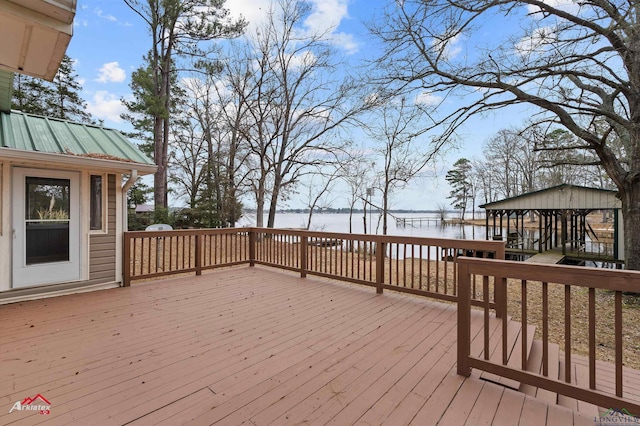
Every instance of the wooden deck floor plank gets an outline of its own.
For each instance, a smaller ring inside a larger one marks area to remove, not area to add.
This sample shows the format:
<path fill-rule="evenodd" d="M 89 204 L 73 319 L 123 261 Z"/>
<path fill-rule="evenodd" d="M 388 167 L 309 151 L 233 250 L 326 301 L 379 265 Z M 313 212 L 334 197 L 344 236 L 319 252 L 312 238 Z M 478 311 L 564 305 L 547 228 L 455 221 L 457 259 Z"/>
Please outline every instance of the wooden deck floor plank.
<path fill-rule="evenodd" d="M 365 424 L 381 424 L 402 402 L 410 393 L 419 381 L 435 367 L 439 364 L 444 356 L 453 356 L 453 351 L 449 350 L 445 351 L 445 348 L 453 348 L 455 341 L 455 336 L 448 334 L 439 342 L 442 346 L 438 345 L 424 355 L 415 365 L 412 369 L 393 385 L 389 389 L 358 421 L 358 423 Z"/>
<path fill-rule="evenodd" d="M 469 426 L 492 425 L 500 401 L 505 388 L 490 382 L 483 381 L 484 385 L 479 396 L 475 401 L 467 419 L 464 424 Z"/>
<path fill-rule="evenodd" d="M 265 381 L 256 384 L 252 382 L 239 382 L 228 387 L 221 382 L 214 384 L 225 388 L 225 395 L 229 396 L 228 400 L 215 408 L 213 412 L 209 413 L 206 417 L 212 419 L 224 419 L 229 422 L 233 421 L 228 416 L 233 413 L 238 418 L 249 417 L 294 392 L 301 386 L 326 371 L 336 371 L 336 365 L 342 362 L 346 364 L 359 362 L 369 351 L 375 351 L 378 346 L 385 344 L 386 340 L 390 338 L 388 332 L 395 330 L 408 320 L 404 315 L 395 315 L 392 311 L 380 312 L 386 322 L 382 325 L 376 326 L 377 317 L 373 316 L 367 319 L 368 323 L 354 332 L 347 330 L 350 335 L 358 334 L 362 337 L 346 345 L 344 341 L 337 342 L 327 348 L 323 348 L 310 357 L 305 359 L 283 371 L 279 373 L 275 373 Z"/>
<path fill-rule="evenodd" d="M 519 426 L 545 426 L 547 421 L 548 404 L 545 403 L 540 400 L 533 397 L 526 397 L 522 409 L 519 422 Z"/>
<path fill-rule="evenodd" d="M 187 396 L 133 421 L 128 424 L 133 426 L 140 425 L 152 425 L 159 426 L 164 425 L 169 426 L 183 423 L 188 420 L 196 417 L 209 410 L 213 402 L 213 394 L 211 390 L 207 388 L 203 388 Z"/>
<path fill-rule="evenodd" d="M 145 329 L 144 321 L 157 317 L 158 312 L 171 318 L 175 317 L 180 318 L 184 313 L 205 312 L 212 309 L 220 309 L 224 312 L 234 309 L 227 302 L 243 296 L 235 294 L 227 298 L 224 294 L 217 294 L 224 289 L 210 289 L 208 293 L 199 294 L 189 297 L 185 297 L 174 291 L 174 295 L 160 296 L 156 297 L 151 303 L 140 304 L 136 299 L 130 300 L 130 304 L 116 312 L 98 305 L 94 306 L 93 311 L 85 314 L 86 320 L 83 324 L 80 320 L 84 315 L 78 314 L 63 324 L 55 324 L 52 329 L 42 331 L 36 328 L 23 330 L 15 329 L 14 333 L 22 339 L 32 345 L 35 338 L 48 336 L 56 332 L 56 341 L 60 346 L 64 346 L 63 339 L 67 338 L 72 340 L 79 330 L 83 330 L 83 334 L 88 339 L 93 336 L 93 330 L 100 332 L 116 323 L 142 322 L 137 329 Z M 269 304 L 280 300 L 278 293 L 273 291 L 262 295 L 260 289 L 254 289 L 253 279 L 237 283 L 234 287 L 246 290 L 246 298 L 250 294 L 255 301 L 256 308 L 264 306 L 268 309 Z M 302 301 L 305 294 L 304 288 L 295 288 L 291 290 L 291 301 Z M 24 347 L 16 346 L 4 340 L 2 351 L 25 350 Z M 48 321 L 51 315 L 45 315 L 39 312 L 37 318 L 42 318 L 42 321 Z M 168 297 L 178 297 L 182 300 L 168 300 Z M 131 291 L 128 289 L 113 289 L 117 291 Z M 94 316 L 101 321 L 91 321 Z M 217 303 L 211 303 L 210 299 L 214 299 Z M 97 338 L 102 338 L 103 334 L 99 334 Z M 199 285 L 203 291 L 208 290 Z M 251 315 L 253 311 L 249 311 L 247 315 Z"/>
<path fill-rule="evenodd" d="M 475 379 L 476 380 L 466 380 L 460 388 L 451 402 L 446 411 L 440 420 L 440 423 L 444 425 L 464 425 L 480 394 L 484 385 L 483 381 Z"/>
<path fill-rule="evenodd" d="M 223 377 L 210 376 L 203 379 L 210 381 L 209 387 L 217 392 L 220 397 L 219 403 L 226 401 L 237 393 L 241 393 L 250 388 L 259 384 L 299 363 L 305 363 L 309 367 L 308 359 L 320 351 L 309 349 L 317 343 L 324 342 L 325 346 L 330 345 L 333 338 L 327 338 L 320 336 L 314 340 L 307 337 L 308 340 L 299 347 L 293 348 L 284 352 L 263 359 L 262 362 L 256 363 L 252 366 L 246 367 L 233 374 L 228 374 Z M 340 343 L 347 346 L 350 337 L 345 335 Z M 331 330 L 337 330 L 334 332 L 342 332 L 346 327 L 330 327 Z M 172 398 L 171 394 L 161 395 L 161 399 Z M 143 410 L 145 406 L 139 406 L 135 410 Z M 157 400 L 153 400 L 149 403 L 155 404 Z M 351 337 L 355 333 L 351 331 Z"/>
<path fill-rule="evenodd" d="M 204 318 L 198 314 L 199 311 L 191 310 L 195 318 L 189 321 L 180 321 L 179 327 L 167 327 L 167 323 L 171 320 L 160 315 L 146 322 L 128 318 L 133 323 L 133 327 L 126 321 L 118 321 L 118 319 L 106 318 L 97 321 L 104 324 L 103 336 L 96 342 L 83 336 L 83 345 L 88 348 L 103 348 L 105 339 L 113 339 L 115 344 L 109 345 L 102 350 L 75 352 L 69 350 L 76 342 L 59 342 L 58 337 L 47 346 L 46 356 L 40 361 L 45 364 L 44 366 L 32 361 L 29 366 L 29 371 L 36 376 L 40 377 L 38 366 L 51 373 L 52 361 L 58 361 L 55 366 L 75 365 L 93 354 L 94 358 L 86 363 L 98 361 L 101 357 L 110 358 L 112 353 L 127 349 L 127 353 L 133 351 L 127 345 L 138 348 L 141 344 L 149 342 L 155 346 L 159 346 L 157 331 L 161 334 L 160 339 L 167 342 L 176 343 L 182 338 L 184 339 L 184 330 L 202 333 L 215 331 L 217 327 L 203 324 L 217 324 L 219 319 L 214 312 L 210 313 L 208 318 Z M 156 325 L 156 333 L 144 326 L 151 322 Z M 22 360 L 14 360 L 18 364 L 24 361 L 23 352 L 16 352 L 21 354 Z M 57 353 L 53 348 L 57 348 L 61 351 Z M 269 310 L 263 312 L 268 316 Z M 222 324 L 227 327 L 230 325 Z M 47 342 L 51 340 L 43 340 Z"/>
<path fill-rule="evenodd" d="M 521 416 L 525 398 L 524 394 L 505 387 L 505 389 L 503 393 L 494 418 L 493 423 L 494 426 L 518 425 L 521 421 Z"/>
<path fill-rule="evenodd" d="M 337 398 L 346 393 L 344 389 L 361 376 L 365 375 L 370 368 L 379 362 L 392 363 L 396 359 L 405 354 L 406 350 L 400 352 L 395 349 L 406 344 L 425 327 L 429 328 L 429 319 L 445 316 L 451 316 L 455 313 L 449 309 L 436 312 L 425 312 L 423 318 L 427 321 L 420 321 L 408 322 L 397 330 L 395 335 L 382 346 L 371 352 L 357 363 L 341 364 L 336 364 L 336 369 L 323 374 L 316 380 L 296 389 L 295 393 L 279 401 L 251 418 L 255 424 L 268 424 L 276 421 L 280 415 L 301 420 L 313 421 L 312 415 L 320 406 L 327 407 L 329 402 L 341 404 L 342 400 Z"/>
<path fill-rule="evenodd" d="M 426 356 L 422 357 L 414 367 L 397 382 L 388 388 L 390 389 L 382 396 L 378 400 L 358 421 L 358 423 L 369 424 L 381 424 L 394 411 L 416 386 L 424 376 L 428 374 L 435 365 L 439 365 L 442 361 L 443 356 L 449 359 L 455 356 L 456 350 L 454 333 L 451 333 L 442 339 L 437 346 L 433 347 Z M 473 316 L 471 334 L 475 339 L 480 334 L 482 323 L 480 316 Z M 444 375 L 452 364 L 445 362 L 446 367 L 442 370 Z M 414 410 L 417 412 L 421 405 Z M 371 392 L 367 390 L 367 396 Z"/>
<path fill-rule="evenodd" d="M 445 339 L 447 334 L 454 334 L 456 323 L 451 320 L 451 328 L 447 329 L 444 322 L 437 324 L 440 320 L 436 320 L 433 332 L 426 334 L 426 327 L 421 333 L 414 336 L 413 340 L 424 339 L 417 345 L 408 349 L 408 353 L 389 368 L 372 383 L 365 382 L 360 392 L 356 391 L 357 386 L 354 382 L 344 391 L 352 397 L 345 407 L 326 424 L 334 425 L 355 424 L 367 412 L 382 400 L 383 396 L 406 375 L 422 375 L 421 371 L 417 369 L 418 362 L 431 352 L 436 351 L 434 358 L 443 357 L 445 348 L 450 347 Z M 368 370 L 375 375 L 379 374 L 379 370 L 385 367 L 379 364 Z M 323 423 L 325 418 L 320 417 L 318 422 Z M 380 419 L 374 424 L 380 424 Z"/>
<path fill-rule="evenodd" d="M 163 336 L 158 336 L 152 335 L 148 337 L 156 343 L 151 348 L 161 348 L 166 344 L 177 344 L 181 349 L 183 346 L 180 341 L 170 340 L 163 341 Z M 132 352 L 134 356 L 130 358 L 137 362 L 136 356 L 139 360 L 140 355 L 137 355 L 135 351 L 124 345 L 117 345 L 119 346 L 113 350 L 127 351 L 125 352 Z M 266 322 L 262 322 L 260 326 L 255 328 L 254 332 L 261 332 L 260 327 L 264 327 L 263 332 L 270 329 L 272 325 Z M 223 343 L 223 342 L 226 337 L 220 338 L 218 328 L 209 336 L 214 336 L 219 344 Z M 127 371 L 127 375 L 131 373 L 128 360 L 124 359 L 121 363 Z M 115 376 L 113 366 L 107 366 L 110 367 L 107 369 L 109 377 Z M 215 323 L 217 319 L 214 314 L 209 321 Z M 221 330 L 228 330 L 229 324 L 224 324 Z M 292 326 L 297 326 L 298 324 L 296 320 L 292 320 Z M 152 357 L 156 355 L 152 352 L 146 354 Z M 37 377 L 36 378 L 40 376 L 37 371 L 32 374 Z M 87 362 L 95 362 L 100 360 L 100 357 L 96 360 L 91 360 Z M 156 363 L 160 360 L 156 358 L 153 358 Z M 255 327 L 250 324 L 249 322 L 248 327 Z M 207 339 L 206 335 L 202 337 L 202 339 Z M 187 339 L 193 338 L 193 336 L 189 336 Z M 166 354 L 167 358 L 171 354 Z M 105 359 L 110 357 L 105 355 Z M 73 379 L 77 382 L 77 377 Z M 29 365 L 29 369 L 31 369 L 31 365 Z M 184 333 L 181 330 L 180 333 Z"/>
<path fill-rule="evenodd" d="M 565 407 L 560 406 L 556 404 L 547 404 L 547 418 L 546 416 L 547 425 L 553 426 L 554 425 L 573 425 L 573 412 Z"/>
<path fill-rule="evenodd" d="M 436 425 L 444 415 L 451 401 L 458 391 L 465 379 L 461 376 L 457 375 L 453 369 L 452 369 L 437 386 L 437 387 L 431 394 L 414 417 L 409 424 L 417 426 L 420 425 Z"/>
<path fill-rule="evenodd" d="M 414 417 L 422 407 L 427 399 L 434 393 L 445 376 L 450 373 L 455 364 L 455 359 L 457 351 L 456 347 L 452 346 L 448 350 L 422 377 L 417 376 L 417 381 L 411 390 L 403 399 L 388 415 L 383 424 L 393 425 L 396 424 L 408 424 Z M 478 355 L 482 351 L 483 331 L 483 316 L 476 312 L 472 312 L 471 324 L 472 354 Z M 493 329 L 489 331 L 491 336 L 495 335 L 499 322 L 494 318 L 490 325 Z"/>
<path fill-rule="evenodd" d="M 240 289 L 228 286 L 229 281 L 240 283 L 258 279 L 262 270 L 257 270 L 247 276 L 239 275 L 230 271 L 227 276 L 216 275 L 216 282 L 211 282 L 206 287 L 195 285 L 191 285 L 199 283 L 193 277 L 185 284 L 184 278 L 176 278 L 150 283 L 133 284 L 133 287 L 104 290 L 91 293 L 91 298 L 87 298 L 84 294 L 76 294 L 60 297 L 22 302 L 3 306 L 0 314 L 9 327 L 3 328 L 1 338 L 8 343 L 11 338 L 23 339 L 22 335 L 14 332 L 17 327 L 33 325 L 47 333 L 55 331 L 61 325 L 73 325 L 77 318 L 98 312 L 103 313 L 112 313 L 116 315 L 121 311 L 128 311 L 133 303 L 141 308 L 153 306 L 157 300 L 161 299 L 169 305 L 172 301 L 167 297 L 196 297 L 202 294 L 224 292 L 231 294 Z M 17 315 L 23 305 L 38 311 L 39 316 L 27 315 Z M 253 292 L 268 292 L 276 294 L 279 289 L 275 286 L 264 289 L 254 288 Z M 113 292 L 124 293 L 130 298 L 113 297 Z M 175 285 L 180 285 L 182 292 L 176 294 Z M 274 271 L 266 271 L 267 276 Z M 145 309 L 141 309 L 138 313 L 144 313 Z M 215 303 L 216 299 L 212 299 L 208 301 Z M 148 286 L 153 286 L 152 291 Z"/>
<path fill-rule="evenodd" d="M 285 354 L 294 354 L 299 357 L 304 356 L 309 337 L 307 329 L 293 329 L 293 335 L 279 333 L 275 339 L 261 339 L 261 343 L 251 342 L 232 351 L 221 349 L 219 354 L 224 358 L 215 360 L 207 353 L 202 354 L 208 362 L 206 366 L 201 367 L 202 361 L 191 357 L 183 359 L 180 363 L 176 362 L 162 369 L 157 369 L 116 384 L 121 391 L 107 400 L 101 399 L 101 404 L 115 406 L 127 399 L 129 394 L 135 395 L 138 382 L 145 382 L 151 390 L 145 392 L 145 398 L 153 399 L 156 394 L 161 393 L 165 383 L 171 383 L 176 380 L 180 383 L 186 383 L 184 393 L 188 394 L 191 390 L 207 385 L 207 374 L 232 375 L 237 371 L 241 371 L 251 365 L 272 357 L 277 346 L 285 343 L 285 346 L 280 348 Z M 99 397 L 100 391 L 92 392 L 92 398 L 85 394 L 78 395 L 73 403 L 87 402 Z M 311 327 L 315 319 L 309 312 L 306 320 Z M 331 322 L 319 327 L 320 328 L 331 329 Z M 192 372 L 186 375 L 179 372 L 183 369 Z M 297 325 L 305 328 L 305 323 L 298 321 Z M 81 410 L 75 410 L 75 416 L 80 415 Z M 244 354 L 244 360 L 236 355 Z M 220 364 L 225 365 L 225 369 L 220 369 Z M 226 360 L 234 362 L 230 366 Z M 158 399 L 153 403 L 161 403 Z M 104 387 L 104 382 L 99 384 Z"/>

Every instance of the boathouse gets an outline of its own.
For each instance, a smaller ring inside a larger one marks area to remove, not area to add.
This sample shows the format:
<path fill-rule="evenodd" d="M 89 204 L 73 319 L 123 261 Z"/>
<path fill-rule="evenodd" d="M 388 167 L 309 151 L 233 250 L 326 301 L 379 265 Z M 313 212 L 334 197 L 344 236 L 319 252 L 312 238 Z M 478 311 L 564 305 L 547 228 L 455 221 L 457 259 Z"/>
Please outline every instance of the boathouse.
<path fill-rule="evenodd" d="M 555 250 L 564 257 L 578 261 L 590 260 L 610 262 L 619 264 L 624 260 L 623 231 L 623 223 L 621 213 L 621 202 L 616 196 L 616 191 L 565 184 L 556 186 L 485 204 L 479 207 L 486 209 L 486 239 L 503 240 L 507 241 L 507 251 L 514 257 L 523 260 L 536 254 Z M 600 212 L 598 216 L 604 222 L 610 222 L 612 230 L 608 235 L 594 229 L 586 217 L 595 212 Z M 533 227 L 526 223 L 534 221 L 538 225 Z"/>

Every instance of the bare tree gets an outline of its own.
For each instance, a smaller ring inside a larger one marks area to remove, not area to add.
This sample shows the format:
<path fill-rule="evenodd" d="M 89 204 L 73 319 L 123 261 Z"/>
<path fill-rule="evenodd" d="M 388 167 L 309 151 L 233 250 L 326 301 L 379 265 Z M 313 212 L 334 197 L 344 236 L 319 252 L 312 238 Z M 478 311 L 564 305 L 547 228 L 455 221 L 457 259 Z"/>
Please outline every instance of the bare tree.
<path fill-rule="evenodd" d="M 615 184 L 622 203 L 625 233 L 625 262 L 628 269 L 640 269 L 640 233 L 631 231 L 640 227 L 640 39 L 637 35 L 640 30 L 636 3 L 613 0 L 589 0 L 585 2 L 566 2 L 483 0 L 464 2 L 452 0 L 406 0 L 393 3 L 380 27 L 373 30 L 387 45 L 378 65 L 384 68 L 386 81 L 405 88 L 418 86 L 435 96 L 446 96 L 466 93 L 465 103 L 436 120 L 443 128 L 444 138 L 453 132 L 471 116 L 500 108 L 526 103 L 538 111 L 537 121 L 561 125 L 577 137 L 574 145 L 557 147 L 562 150 L 585 149 L 592 151 Z M 486 31 L 489 27 L 516 28 L 519 33 L 481 37 L 478 32 Z M 462 45 L 467 39 L 475 42 Z"/>
<path fill-rule="evenodd" d="M 201 134 L 193 121 L 182 121 L 180 127 L 174 123 L 172 133 L 174 136 L 172 143 L 172 154 L 170 160 L 171 171 L 169 178 L 176 193 L 180 197 L 185 197 L 189 208 L 194 209 L 197 205 L 200 191 L 202 186 L 205 182 L 206 146 Z"/>
<path fill-rule="evenodd" d="M 347 183 L 348 187 L 349 219 L 349 233 L 353 233 L 353 215 L 356 205 L 359 201 L 363 202 L 363 209 L 366 214 L 367 198 L 366 190 L 372 178 L 370 174 L 372 170 L 371 166 L 372 162 L 367 156 L 363 150 L 354 150 L 351 154 L 349 160 L 343 166 L 344 172 L 342 179 Z M 364 222 L 364 232 L 366 235 L 366 215 L 365 213 Z"/>
<path fill-rule="evenodd" d="M 331 194 L 336 182 L 344 171 L 342 164 L 338 164 L 317 168 L 315 173 L 309 175 L 309 180 L 303 185 L 306 190 L 306 206 L 309 210 L 307 219 L 306 228 L 308 231 L 310 228 L 313 214 L 316 208 L 328 207 L 336 200 Z"/>
<path fill-rule="evenodd" d="M 335 72 L 341 66 L 333 49 L 325 39 L 325 34 L 302 31 L 302 24 L 311 11 L 309 3 L 295 0 L 278 0 L 269 12 L 267 23 L 258 29 L 252 40 L 253 57 L 249 56 L 252 66 L 253 89 L 246 101 L 248 105 L 247 111 L 251 116 L 251 125 L 247 128 L 246 137 L 252 148 L 255 171 L 253 184 L 256 195 L 258 221 L 262 217 L 265 200 L 269 198 L 267 227 L 273 227 L 278 203 L 312 167 L 325 165 L 337 161 L 337 155 L 345 149 L 346 143 L 339 134 L 339 130 L 369 106 L 362 94 L 362 86 L 354 79 Z"/>
<path fill-rule="evenodd" d="M 380 102 L 380 106 L 374 113 L 369 125 L 364 127 L 366 134 L 377 143 L 374 149 L 382 158 L 382 168 L 379 172 L 379 187 L 382 193 L 381 220 L 382 218 L 382 233 L 386 236 L 388 228 L 388 214 L 390 207 L 390 200 L 394 191 L 403 188 L 423 170 L 432 159 L 433 161 L 445 143 L 440 140 L 425 141 L 423 136 L 425 129 L 420 125 L 426 114 L 419 103 L 409 101 L 403 96 L 398 98 L 392 97 Z"/>

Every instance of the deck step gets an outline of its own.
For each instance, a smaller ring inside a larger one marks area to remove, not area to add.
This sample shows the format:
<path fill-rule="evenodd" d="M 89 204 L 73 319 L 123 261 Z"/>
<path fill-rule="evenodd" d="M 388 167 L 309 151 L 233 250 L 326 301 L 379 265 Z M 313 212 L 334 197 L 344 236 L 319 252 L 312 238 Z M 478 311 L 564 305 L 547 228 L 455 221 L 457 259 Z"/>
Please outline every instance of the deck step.
<path fill-rule="evenodd" d="M 520 368 L 521 364 L 522 350 L 522 338 L 523 340 L 522 325 L 520 322 L 509 320 L 507 327 L 507 358 L 508 356 L 507 366 L 515 368 Z M 481 376 L 483 380 L 489 381 L 519 391 L 521 383 L 515 380 L 502 377 L 491 373 L 483 372 Z M 502 363 L 502 348 L 501 341 L 498 337 L 492 349 L 490 360 L 498 363 Z M 534 339 L 535 326 L 528 324 L 527 329 L 526 346 L 527 356 L 529 358 Z"/>
<path fill-rule="evenodd" d="M 564 406 L 582 414 L 595 417 L 599 415 L 599 411 L 596 405 L 581 401 L 568 397 L 562 395 L 558 395 L 558 405 Z M 571 383 L 588 389 L 589 384 L 588 367 L 584 365 L 574 362 L 571 366 Z M 565 371 L 566 365 L 564 355 L 565 354 L 561 353 L 559 363 L 559 379 L 563 381 L 565 380 Z"/>
<path fill-rule="evenodd" d="M 532 345 L 528 361 L 527 370 L 537 374 L 543 374 L 543 345 L 541 341 L 535 340 Z M 557 404 L 557 393 L 526 384 L 521 384 L 520 391 L 528 395 L 533 396 L 547 403 L 553 404 Z M 548 377 L 552 379 L 558 379 L 559 369 L 559 345 L 553 343 L 549 343 L 548 348 Z"/>

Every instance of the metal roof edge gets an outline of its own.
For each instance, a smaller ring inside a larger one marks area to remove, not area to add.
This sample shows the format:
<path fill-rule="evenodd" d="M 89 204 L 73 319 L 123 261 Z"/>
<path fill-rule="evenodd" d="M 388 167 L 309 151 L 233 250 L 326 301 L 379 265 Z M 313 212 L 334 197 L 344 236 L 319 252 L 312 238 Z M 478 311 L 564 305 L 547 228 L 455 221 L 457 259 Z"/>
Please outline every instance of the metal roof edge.
<path fill-rule="evenodd" d="M 526 193 L 511 197 L 505 198 L 501 200 L 494 201 L 477 206 L 480 208 L 486 208 L 494 204 L 502 203 L 507 202 L 541 193 L 564 188 L 574 188 L 595 191 L 614 193 L 617 193 L 617 190 L 611 190 L 600 188 L 587 187 L 583 186 L 568 184 L 564 183 L 558 185 Z"/>
<path fill-rule="evenodd" d="M 44 162 L 49 164 L 64 165 L 77 168 L 93 169 L 97 168 L 121 171 L 126 171 L 137 170 L 139 175 L 153 174 L 157 171 L 157 166 L 143 163 L 120 161 L 66 154 L 31 151 L 2 147 L 0 147 L 0 158 L 6 158 L 11 160 L 26 161 L 35 161 Z"/>

